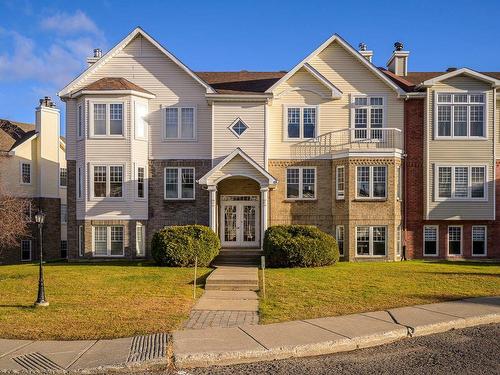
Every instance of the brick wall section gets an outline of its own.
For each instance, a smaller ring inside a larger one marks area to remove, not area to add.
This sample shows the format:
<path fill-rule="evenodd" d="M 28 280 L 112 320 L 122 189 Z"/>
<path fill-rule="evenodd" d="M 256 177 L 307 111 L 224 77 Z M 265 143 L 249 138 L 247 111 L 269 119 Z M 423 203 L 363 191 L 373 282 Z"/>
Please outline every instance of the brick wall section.
<path fill-rule="evenodd" d="M 168 201 L 164 200 L 164 167 L 195 167 L 195 180 L 197 180 L 207 173 L 212 167 L 211 160 L 150 160 L 149 165 L 149 186 L 148 190 L 149 196 L 149 219 L 147 227 L 146 241 L 148 250 L 153 233 L 166 226 L 171 225 L 183 225 L 194 224 L 209 225 L 209 211 L 208 207 L 209 199 L 209 193 L 205 190 L 197 183 L 195 183 L 195 200 L 177 201 Z"/>

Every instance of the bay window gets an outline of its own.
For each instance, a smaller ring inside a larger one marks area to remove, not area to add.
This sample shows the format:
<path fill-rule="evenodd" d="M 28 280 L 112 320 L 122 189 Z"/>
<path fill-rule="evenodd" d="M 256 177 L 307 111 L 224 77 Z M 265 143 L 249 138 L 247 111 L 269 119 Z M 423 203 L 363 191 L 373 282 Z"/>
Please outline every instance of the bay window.
<path fill-rule="evenodd" d="M 190 167 L 174 168 L 167 167 L 164 171 L 164 182 L 165 188 L 164 195 L 164 199 L 169 200 L 191 200 L 195 198 L 195 169 Z"/>
<path fill-rule="evenodd" d="M 164 109 L 164 119 L 165 127 L 164 138 L 167 140 L 194 140 L 196 132 L 195 119 L 195 107 L 168 107 Z"/>
<path fill-rule="evenodd" d="M 124 165 L 93 165 L 93 180 L 92 189 L 94 198 L 123 198 Z"/>
<path fill-rule="evenodd" d="M 436 168 L 437 180 L 435 193 L 438 200 L 450 199 L 454 199 L 458 200 L 462 199 L 478 199 L 482 200 L 486 199 L 486 166 L 437 166 Z"/>
<path fill-rule="evenodd" d="M 379 199 L 386 198 L 387 178 L 387 166 L 359 166 L 356 168 L 357 198 L 368 198 Z"/>
<path fill-rule="evenodd" d="M 386 256 L 387 228 L 384 226 L 360 226 L 356 228 L 356 254 L 359 256 Z"/>
<path fill-rule="evenodd" d="M 91 108 L 93 112 L 91 117 L 92 121 L 92 136 L 124 136 L 124 103 L 98 103 L 93 103 Z"/>
<path fill-rule="evenodd" d="M 482 138 L 486 137 L 485 120 L 485 95 L 481 93 L 437 93 L 436 98 L 436 132 L 435 134 L 437 138 L 469 138 L 478 137 Z"/>
<path fill-rule="evenodd" d="M 317 133 L 317 107 L 286 107 L 286 133 L 288 139 L 307 139 L 316 137 Z"/>
<path fill-rule="evenodd" d="M 305 200 L 311 200 L 316 198 L 316 168 L 312 167 L 291 167 L 286 170 L 286 199 Z"/>

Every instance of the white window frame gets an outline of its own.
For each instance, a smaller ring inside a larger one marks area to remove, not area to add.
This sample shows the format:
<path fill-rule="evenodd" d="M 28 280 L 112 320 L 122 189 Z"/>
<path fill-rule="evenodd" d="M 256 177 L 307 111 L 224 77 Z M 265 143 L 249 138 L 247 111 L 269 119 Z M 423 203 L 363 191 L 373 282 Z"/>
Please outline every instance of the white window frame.
<path fill-rule="evenodd" d="M 145 255 L 145 227 L 146 226 L 141 223 L 137 222 L 136 225 L 136 231 L 135 235 L 136 239 L 136 256 L 140 257 L 144 257 Z M 139 244 L 138 237 L 137 235 L 138 231 L 141 231 L 142 237 L 142 244 Z"/>
<path fill-rule="evenodd" d="M 148 196 L 148 186 L 147 169 L 145 165 L 140 164 L 136 164 L 134 168 L 135 193 L 135 196 L 136 200 L 147 200 Z M 139 172 L 139 168 L 143 168 L 144 170 L 144 182 L 143 180 L 144 188 L 143 186 L 144 192 L 144 197 L 139 197 L 139 190 L 138 186 L 139 180 L 138 181 Z"/>
<path fill-rule="evenodd" d="M 317 200 L 318 193 L 317 188 L 318 179 L 317 168 L 316 166 L 293 166 L 285 168 L 285 199 L 288 201 L 313 201 Z M 303 198 L 303 169 L 314 169 L 314 198 Z M 299 169 L 299 197 L 295 198 L 288 198 L 288 169 Z"/>
<path fill-rule="evenodd" d="M 339 200 L 344 200 L 345 198 L 345 189 L 346 185 L 345 172 L 345 166 L 343 165 L 338 165 L 340 166 L 336 166 L 336 199 Z M 339 176 L 343 177 L 342 178 L 343 189 L 339 189 Z"/>
<path fill-rule="evenodd" d="M 84 241 L 84 227 L 83 225 L 79 225 L 78 228 L 78 250 L 79 256 L 84 256 L 84 250 L 85 246 Z"/>
<path fill-rule="evenodd" d="M 95 201 L 104 200 L 114 200 L 118 201 L 126 199 L 126 182 L 127 184 L 126 175 L 126 164 L 112 163 L 108 164 L 104 163 L 90 163 L 90 192 L 91 200 Z M 94 192 L 94 167 L 98 166 L 106 167 L 106 197 L 95 197 Z M 111 197 L 110 194 L 110 183 L 111 185 L 110 176 L 110 167 L 122 167 L 122 197 Z"/>
<path fill-rule="evenodd" d="M 422 239 L 423 237 L 422 247 L 423 245 L 422 252 L 423 256 L 428 257 L 438 257 L 439 255 L 439 225 L 424 225 L 423 228 Z M 436 231 L 436 254 L 427 254 L 425 251 L 425 241 L 426 243 L 425 234 L 425 228 L 434 228 Z"/>
<path fill-rule="evenodd" d="M 480 165 L 448 164 L 434 164 L 434 201 L 462 201 L 485 202 L 489 201 L 488 194 L 488 183 L 489 179 L 488 172 L 488 165 Z M 455 197 L 455 169 L 456 167 L 468 168 L 468 197 Z M 472 198 L 472 168 L 484 168 L 484 172 L 485 177 L 484 184 L 484 197 Z M 452 171 L 451 176 L 451 197 L 439 197 L 439 168 L 451 168 Z"/>
<path fill-rule="evenodd" d="M 68 172 L 67 167 L 60 167 L 59 170 L 59 187 L 62 188 L 67 188 L 68 182 Z M 61 174 L 64 169 L 66 173 L 66 185 L 61 185 Z"/>
<path fill-rule="evenodd" d="M 488 119 L 488 108 L 487 104 L 488 98 L 487 92 L 477 91 L 456 91 L 452 92 L 440 91 L 434 91 L 434 140 L 473 140 L 484 141 L 488 139 L 488 135 L 487 133 L 488 129 L 487 125 Z M 484 108 L 483 113 L 483 136 L 470 136 L 470 106 L 481 106 Z M 456 106 L 467 106 L 467 136 L 454 136 L 454 108 Z M 438 106 L 450 106 L 450 119 L 451 123 L 450 136 L 440 136 L 438 126 Z M 470 95 L 483 95 L 484 98 L 483 103 L 478 103 L 470 102 Z M 451 95 L 451 102 L 444 102 L 438 103 L 438 94 Z M 453 101 L 454 95 L 467 95 L 467 102 L 462 103 Z"/>
<path fill-rule="evenodd" d="M 32 260 L 33 254 L 33 247 L 32 240 L 21 240 L 20 246 L 21 248 L 21 255 L 20 257 L 22 262 L 28 262 Z M 23 243 L 24 243 L 27 242 L 29 243 L 29 247 L 30 253 L 29 259 L 22 259 L 23 251 Z"/>
<path fill-rule="evenodd" d="M 80 103 L 77 107 L 77 139 L 81 140 L 82 139 L 84 138 L 85 118 L 84 120 L 84 107 L 82 103 Z"/>
<path fill-rule="evenodd" d="M 90 138 L 115 138 L 120 139 L 126 137 L 126 120 L 127 116 L 126 109 L 126 105 L 125 101 L 115 101 L 95 99 L 89 102 L 89 118 Z M 110 134 L 110 106 L 116 104 L 122 104 L 122 134 Z M 95 134 L 94 121 L 94 104 L 102 104 L 106 105 L 106 134 Z"/>
<path fill-rule="evenodd" d="M 32 162 L 28 161 L 20 161 L 20 184 L 23 185 L 32 185 L 33 181 L 33 167 Z M 24 182 L 23 181 L 23 165 L 29 165 L 30 176 L 30 180 L 28 183 Z"/>
<path fill-rule="evenodd" d="M 350 125 L 352 137 L 353 140 L 361 140 L 368 139 L 374 141 L 379 140 L 383 140 L 384 136 L 383 130 L 382 131 L 381 137 L 372 137 L 371 118 L 371 108 L 382 108 L 382 128 L 373 128 L 373 130 L 384 129 L 387 128 L 387 94 L 378 94 L 374 93 L 370 94 L 357 93 L 351 95 L 350 101 L 351 105 L 350 104 L 351 109 L 350 114 L 351 114 Z M 356 128 L 355 125 L 355 109 L 362 109 L 367 108 L 367 128 Z M 382 98 L 382 105 L 370 105 L 370 98 Z M 358 98 L 367 98 L 367 105 L 356 105 L 354 101 Z M 356 137 L 356 130 L 361 130 L 366 129 L 366 137 Z"/>
<path fill-rule="evenodd" d="M 476 257 L 483 257 L 487 256 L 488 250 L 487 252 L 488 245 L 487 247 L 488 241 L 488 230 L 487 225 L 473 225 L 471 229 L 471 256 Z M 485 238 L 485 244 L 484 253 L 482 254 L 474 254 L 473 251 L 473 241 L 474 243 L 473 236 L 474 228 L 480 228 L 484 228 Z"/>
<path fill-rule="evenodd" d="M 82 200 L 84 195 L 84 167 L 80 164 L 77 168 L 76 183 L 76 187 L 77 187 L 76 191 L 76 195 L 78 200 Z"/>
<path fill-rule="evenodd" d="M 313 139 L 320 134 L 320 105 L 303 105 L 301 104 L 295 105 L 289 104 L 291 105 L 283 105 L 283 141 L 288 142 L 296 142 L 302 140 Z M 314 137 L 308 138 L 304 138 L 304 108 L 314 108 L 316 115 L 315 132 Z M 288 108 L 296 108 L 300 110 L 299 125 L 299 137 L 295 138 L 290 138 L 288 135 Z"/>
<path fill-rule="evenodd" d="M 362 225 L 358 226 L 355 226 L 355 248 L 354 246 L 355 253 L 355 257 L 364 258 L 382 258 L 387 257 L 388 250 L 387 246 L 389 242 L 389 233 L 387 225 Z M 373 243 L 374 245 L 373 236 L 373 229 L 376 227 L 385 227 L 385 255 L 374 255 L 373 252 Z M 361 227 L 369 227 L 369 254 L 365 255 L 359 255 L 357 251 L 357 245 L 358 241 L 357 230 Z"/>
<path fill-rule="evenodd" d="M 388 190 L 389 186 L 388 182 L 389 178 L 388 173 L 388 165 L 356 165 L 355 181 L 356 197 L 357 200 L 386 200 L 388 195 Z M 374 167 L 385 167 L 385 195 L 382 197 L 375 197 L 373 187 L 374 189 L 373 173 Z M 369 167 L 369 197 L 362 197 L 358 195 L 358 167 Z"/>
<path fill-rule="evenodd" d="M 344 257 L 345 255 L 345 229 L 344 225 L 337 225 L 336 228 L 336 237 L 337 243 L 342 242 L 343 246 L 342 247 L 342 251 L 341 253 L 339 248 L 339 253 L 341 257 Z M 342 239 L 340 242 L 339 240 L 341 229 L 342 231 Z M 340 249 L 340 246 L 339 247 Z"/>
<path fill-rule="evenodd" d="M 162 137 L 164 142 L 197 142 L 197 105 L 181 104 L 178 105 L 164 106 L 161 107 L 162 119 Z M 181 114 L 183 108 L 193 109 L 193 138 L 182 138 L 181 119 Z M 167 137 L 166 122 L 166 110 L 169 108 L 177 108 L 178 110 L 177 117 L 178 115 L 177 130 L 177 138 L 173 138 Z"/>
<path fill-rule="evenodd" d="M 135 139 L 140 140 L 148 140 L 148 116 L 149 110 L 147 102 L 138 100 L 134 100 L 134 135 Z M 144 136 L 138 136 L 138 127 L 140 119 L 142 121 L 144 128 Z M 142 116 L 141 115 L 142 110 L 139 108 L 142 107 L 145 109 L 145 112 Z M 139 117 L 140 115 L 143 118 L 141 119 Z"/>
<path fill-rule="evenodd" d="M 447 228 L 447 256 L 450 257 L 459 257 L 463 255 L 463 225 L 449 225 Z M 450 254 L 450 241 L 449 232 L 450 228 L 460 228 L 460 253 L 458 254 Z"/>
<path fill-rule="evenodd" d="M 122 225 L 92 225 L 92 255 L 96 257 L 104 257 L 117 258 L 125 256 L 124 247 L 125 249 L 125 227 Z M 107 243 L 107 255 L 99 254 L 95 254 L 95 227 L 105 227 L 107 231 L 106 239 Z M 122 244 L 122 254 L 111 255 L 111 235 L 112 227 L 121 227 L 123 232 L 122 233 L 123 237 Z"/>
<path fill-rule="evenodd" d="M 68 215 L 68 211 L 67 208 L 68 208 L 67 204 L 62 204 L 60 205 L 61 215 L 61 224 L 67 224 Z"/>
<path fill-rule="evenodd" d="M 194 201 L 196 198 L 196 171 L 195 167 L 180 167 L 168 166 L 164 168 L 163 173 L 164 177 L 163 181 L 164 195 L 164 200 L 169 201 L 180 201 L 178 200 Z M 182 198 L 182 169 L 189 169 L 193 171 L 193 198 Z M 177 198 L 167 198 L 166 179 L 166 169 L 177 169 Z"/>
<path fill-rule="evenodd" d="M 244 120 L 239 117 L 237 117 L 231 124 L 228 128 L 237 138 L 241 138 L 250 128 L 250 127 Z M 240 134 L 239 134 L 232 128 L 239 122 L 243 123 L 246 127 L 246 129 Z"/>

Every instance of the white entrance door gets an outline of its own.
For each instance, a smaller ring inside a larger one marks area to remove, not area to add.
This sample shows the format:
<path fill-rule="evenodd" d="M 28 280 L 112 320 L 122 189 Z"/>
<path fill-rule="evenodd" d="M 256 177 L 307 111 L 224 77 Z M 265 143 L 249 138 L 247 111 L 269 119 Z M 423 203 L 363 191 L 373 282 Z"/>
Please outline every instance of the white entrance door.
<path fill-rule="evenodd" d="M 221 241 L 223 247 L 259 247 L 259 200 L 258 196 L 221 196 Z"/>

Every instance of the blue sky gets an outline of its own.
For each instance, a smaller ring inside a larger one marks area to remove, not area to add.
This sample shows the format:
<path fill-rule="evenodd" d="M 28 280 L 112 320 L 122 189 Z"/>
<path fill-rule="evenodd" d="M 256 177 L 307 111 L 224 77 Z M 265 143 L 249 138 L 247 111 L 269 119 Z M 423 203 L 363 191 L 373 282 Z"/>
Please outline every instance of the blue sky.
<path fill-rule="evenodd" d="M 500 24 L 493 19 L 500 13 L 500 0 L 467 1 L 413 0 L 399 1 L 336 1 L 274 1 L 270 0 L 194 1 L 115 1 L 111 0 L 61 1 L 0 0 L 0 117 L 27 122 L 34 122 L 34 110 L 39 98 L 45 95 L 56 97 L 56 92 L 85 68 L 85 58 L 97 47 L 107 50 L 117 43 L 136 26 L 141 26 L 192 69 L 205 71 L 250 70 L 288 70 L 313 50 L 333 33 L 338 33 L 354 46 L 363 40 L 374 53 L 374 64 L 384 66 L 393 49 L 393 43 L 400 39 L 410 52 L 409 69 L 413 71 L 441 71 L 451 66 L 460 67 L 465 66 L 481 71 L 500 71 L 500 51 L 498 44 Z M 63 105 L 59 101 L 58 106 L 64 111 Z"/>

